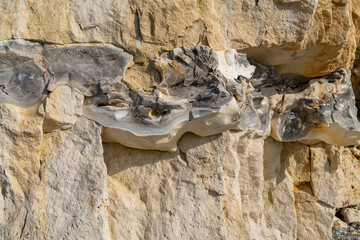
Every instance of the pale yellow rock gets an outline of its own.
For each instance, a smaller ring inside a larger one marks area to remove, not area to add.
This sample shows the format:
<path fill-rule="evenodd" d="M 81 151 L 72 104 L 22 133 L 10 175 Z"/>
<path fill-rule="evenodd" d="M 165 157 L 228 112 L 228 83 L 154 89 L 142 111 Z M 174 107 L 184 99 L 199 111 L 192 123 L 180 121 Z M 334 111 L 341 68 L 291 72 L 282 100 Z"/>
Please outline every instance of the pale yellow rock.
<path fill-rule="evenodd" d="M 150 64 L 146 63 L 142 64 L 144 65 L 135 65 L 127 69 L 126 73 L 122 81 L 124 83 L 131 89 L 137 90 L 142 89 L 145 91 L 150 92 L 154 90 L 154 89 L 160 82 L 161 81 L 159 72 L 154 69 Z"/>
<path fill-rule="evenodd" d="M 297 231 L 297 224 L 295 206 L 295 202 L 293 192 L 293 182 L 290 177 L 285 177 L 284 169 L 281 168 L 281 156 L 282 144 L 269 138 L 264 141 L 263 139 L 254 139 L 239 132 L 233 132 L 225 134 L 229 146 L 227 149 L 224 165 L 224 175 L 226 190 L 226 194 L 221 197 L 227 226 L 228 239 L 296 239 Z"/>
<path fill-rule="evenodd" d="M 295 44 L 301 42 L 304 38 L 306 33 L 312 24 L 317 2 L 312 0 L 296 1 L 293 3 L 285 3 L 281 1 L 257 1 L 245 0 L 243 1 L 230 2 L 224 1 L 216 1 L 217 10 L 222 20 L 222 24 L 232 48 L 244 48 L 262 46 L 272 46 L 281 45 L 284 43 Z"/>
<path fill-rule="evenodd" d="M 285 179 L 278 179 L 278 183 L 274 189 L 270 189 L 266 192 L 264 190 L 264 197 L 265 205 L 264 210 L 266 218 L 266 225 L 270 232 L 276 236 L 271 239 L 286 239 L 290 240 L 292 239 L 296 239 L 297 233 L 297 218 L 295 206 L 295 200 L 293 191 L 294 183 L 290 177 L 286 177 Z"/>
<path fill-rule="evenodd" d="M 105 168 L 102 156 L 102 147 L 100 139 L 100 127 L 83 118 L 72 130 L 56 132 L 52 135 L 43 134 L 43 117 L 38 114 L 38 106 L 28 109 L 2 104 L 0 108 L 0 132 L 1 136 L 0 143 L 0 180 L 1 186 L 0 211 L 1 239 L 77 239 L 94 237 L 94 239 L 107 239 L 107 226 L 105 210 L 106 195 L 105 178 Z"/>
<path fill-rule="evenodd" d="M 339 152 L 342 158 L 340 165 L 340 169 L 342 169 L 344 176 L 344 185 L 342 189 L 341 201 L 340 202 L 340 207 L 344 207 L 358 205 L 360 201 L 360 164 L 359 159 L 360 155 L 356 156 L 356 147 L 353 153 L 350 148 L 346 148 Z"/>
<path fill-rule="evenodd" d="M 237 147 L 239 166 L 238 180 L 239 182 L 239 188 L 241 192 L 241 200 L 242 212 L 244 220 L 248 225 L 247 227 L 250 235 L 250 239 L 267 239 L 271 236 L 266 227 L 266 223 L 264 211 L 264 207 L 265 203 L 262 195 L 264 188 L 263 160 L 264 148 L 264 140 L 262 139 L 240 138 L 237 143 Z"/>
<path fill-rule="evenodd" d="M 90 2 L 61 0 L 39 1 L 28 0 L 20 1 L 4 0 L 0 6 L 1 25 L 0 40 L 18 38 L 59 44 L 81 42 L 102 42 L 111 43 L 134 55 L 135 63 L 143 63 L 148 58 L 165 53 L 176 47 L 203 44 L 218 50 L 231 48 L 247 50 L 249 56 L 265 64 L 275 66 L 280 73 L 292 72 L 313 76 L 326 74 L 338 68 L 351 66 L 358 37 L 355 32 L 359 30 L 359 5 L 356 0 L 347 0 L 340 2 L 332 2 L 331 0 L 261 1 L 246 0 L 233 2 L 204 0 L 198 1 L 189 0 L 183 1 L 134 1 L 94 0 Z"/>
<path fill-rule="evenodd" d="M 13 26 L 12 22 L 13 16 L 11 16 L 15 13 L 14 8 L 15 10 L 16 1 L 1 1 L 0 4 L 0 39 L 2 40 L 7 39 L 11 39 L 12 37 L 11 31 Z"/>
<path fill-rule="evenodd" d="M 344 174 L 342 170 L 339 166 L 342 159 L 335 146 L 320 143 L 316 145 L 310 146 L 310 156 L 311 168 L 310 172 L 311 176 L 311 186 L 314 196 L 319 200 L 333 207 L 339 206 L 338 205 L 342 195 L 342 191 L 344 184 Z"/>
<path fill-rule="evenodd" d="M 0 106 L 0 150 L 0 181 L 2 190 L 0 194 L 0 220 L 1 230 L 0 235 L 4 239 L 24 239 L 25 237 L 36 238 L 40 236 L 44 236 L 48 227 L 46 211 L 45 207 L 46 201 L 44 197 L 45 193 L 45 187 L 43 183 L 43 166 L 40 160 L 42 139 L 42 117 L 37 114 L 37 106 L 29 109 L 21 108 L 16 106 L 4 104 Z"/>
<path fill-rule="evenodd" d="M 310 151 L 309 147 L 303 144 L 297 143 L 283 143 L 282 159 L 284 162 L 284 166 L 294 182 L 295 186 L 305 182 L 310 182 Z"/>
<path fill-rule="evenodd" d="M 48 224 L 46 234 L 42 235 L 30 235 L 29 239 L 94 239 L 105 240 L 110 239 L 107 216 L 108 198 L 108 192 L 106 186 L 106 168 L 103 157 L 103 148 L 101 142 L 101 126 L 84 117 L 80 117 L 72 128 L 67 130 L 54 131 L 45 135 L 42 144 L 43 150 L 41 160 L 43 164 L 42 181 L 45 188 L 43 200 Z"/>
<path fill-rule="evenodd" d="M 207 190 L 211 192 L 215 193 L 219 195 L 224 195 L 226 192 L 224 185 L 223 175 L 223 171 L 222 167 L 224 162 L 225 147 L 225 142 L 224 138 L 220 135 L 214 135 L 208 138 L 204 138 L 197 136 L 193 134 L 185 134 L 179 143 L 180 150 L 182 155 L 184 156 L 188 166 L 191 169 L 201 178 L 204 185 Z"/>
<path fill-rule="evenodd" d="M 272 234 L 273 235 L 271 239 L 296 239 L 297 233 L 297 225 L 295 205 L 295 201 L 293 192 L 294 182 L 288 173 L 286 167 L 286 163 L 283 158 L 284 154 L 286 156 L 288 148 L 284 148 L 284 144 L 269 137 L 264 141 L 264 153 L 263 157 L 264 165 L 264 178 L 265 182 L 264 187 L 263 196 L 265 204 L 264 209 L 266 220 L 266 225 Z"/>
<path fill-rule="evenodd" d="M 264 163 L 264 171 L 265 189 L 270 190 L 274 189 L 279 182 L 285 178 L 285 174 L 284 167 L 282 161 L 282 152 L 287 150 L 283 149 L 283 145 L 281 142 L 277 141 L 270 137 L 269 137 L 265 140 L 264 149 L 264 157 L 263 155 Z"/>
<path fill-rule="evenodd" d="M 344 227 L 343 222 L 335 218 L 335 209 L 358 205 L 360 200 L 360 154 L 357 147 L 337 147 L 321 143 L 309 146 L 299 143 L 282 143 L 270 137 L 266 139 L 236 131 L 203 138 L 187 132 L 180 141 L 163 142 L 160 150 L 175 150 L 170 152 L 135 150 L 118 144 L 104 143 L 104 154 L 100 137 L 101 126 L 80 116 L 84 98 L 76 90 L 62 85 L 50 94 L 39 111 L 43 116 L 38 115 L 37 107 L 28 109 L 7 105 L 0 105 L 0 226 L 4 239 L 234 239 L 300 239 L 331 239 L 331 227 Z M 360 38 L 360 2 L 356 0 L 304 0 L 244 1 L 200 0 L 171 1 L 59 0 L 38 1 L 34 0 L 5 0 L 0 2 L 0 40 L 19 39 L 58 44 L 83 43 L 111 43 L 134 55 L 134 63 L 127 71 L 122 81 L 132 89 L 141 89 L 151 92 L 161 77 L 151 67 L 151 61 L 159 56 L 164 56 L 174 48 L 200 44 L 219 50 L 231 48 L 247 52 L 250 58 L 275 67 L 279 73 L 298 73 L 310 76 L 324 75 L 338 68 L 354 66 L 352 80 L 359 103 L 360 81 L 359 59 L 355 59 L 356 46 Z M 271 108 L 281 111 L 301 97 L 324 97 L 337 91 L 321 84 L 314 84 L 314 96 L 307 92 L 291 96 L 273 95 L 270 99 Z M 342 211 L 348 222 L 358 222 L 359 210 L 347 208 Z M 215 133 L 221 133 L 226 111 L 207 121 L 220 121 L 221 125 L 214 125 Z M 202 133 L 205 119 L 185 131 Z M 355 136 L 331 136 L 335 143 L 345 143 Z M 324 134 L 321 126 L 316 128 L 314 134 Z M 335 131 L 339 127 L 335 124 L 329 128 Z M 133 146 L 150 144 L 135 142 Z"/>
<path fill-rule="evenodd" d="M 115 179 L 109 176 L 107 179 L 108 190 L 110 198 L 109 197 L 108 214 L 108 218 L 111 236 L 114 239 L 140 239 L 144 236 L 146 229 L 147 221 L 146 217 L 147 213 L 146 205 L 145 204 L 138 195 L 134 195 L 127 187 L 120 183 Z"/>
<path fill-rule="evenodd" d="M 167 152 L 136 150 L 110 143 L 104 144 L 104 155 L 108 170 L 109 202 L 109 221 L 112 238 L 141 239 L 225 239 L 226 233 L 226 228 L 219 191 L 224 191 L 217 187 L 222 185 L 221 165 L 225 145 L 221 136 L 208 137 L 203 139 L 191 134 L 186 134 L 183 139 L 193 143 L 199 142 L 198 146 L 194 145 L 188 153 L 184 154 L 179 151 L 172 153 Z M 185 141 L 184 145 L 180 144 L 180 149 L 187 149 Z M 207 167 L 201 168 L 199 163 L 205 163 Z M 131 209 L 122 209 L 127 207 Z"/>
<path fill-rule="evenodd" d="M 350 67 L 354 58 L 356 45 L 358 38 L 355 25 L 358 25 L 358 20 L 352 18 L 353 9 L 357 9 L 352 5 L 359 5 L 355 1 L 347 0 L 339 2 L 335 2 L 330 0 L 320 0 L 311 2 L 317 6 L 311 9 L 315 11 L 312 16 L 308 16 L 307 20 L 302 22 L 290 21 L 293 23 L 298 23 L 298 27 L 302 25 L 303 32 L 299 31 L 297 35 L 298 39 L 292 42 L 287 39 L 280 44 L 263 44 L 247 50 L 248 55 L 253 58 L 264 64 L 274 66 L 279 73 L 289 73 L 287 72 L 297 73 L 309 76 L 319 76 L 333 71 L 341 67 Z M 307 5 L 310 1 L 296 1 L 282 6 L 283 11 L 291 8 L 298 9 L 296 13 L 298 16 L 302 9 L 297 7 L 299 5 Z M 280 21 L 274 21 L 275 25 L 283 26 Z M 270 16 L 276 16 L 276 13 Z M 311 18 L 311 23 L 308 19 Z"/>
<path fill-rule="evenodd" d="M 360 210 L 353 208 L 343 208 L 341 212 L 344 218 L 344 221 L 347 223 L 360 223 Z"/>
<path fill-rule="evenodd" d="M 348 224 L 337 217 L 335 216 L 333 221 L 332 228 L 344 228 L 348 227 Z"/>
<path fill-rule="evenodd" d="M 244 218 L 242 203 L 242 193 L 240 190 L 239 180 L 240 168 L 239 156 L 238 147 L 238 142 L 241 137 L 243 137 L 243 134 L 238 132 L 231 132 L 226 134 L 226 141 L 227 147 L 225 155 L 225 159 L 223 167 L 224 169 L 224 177 L 226 190 L 227 190 L 225 195 L 221 197 L 226 224 L 227 232 L 228 239 L 235 240 L 239 239 L 243 240 L 250 239 L 251 232 L 249 228 L 249 223 Z"/>
<path fill-rule="evenodd" d="M 332 228 L 332 222 L 335 215 L 335 210 L 329 205 L 323 202 L 316 199 L 312 193 L 311 188 L 309 184 L 304 184 L 294 189 L 295 201 L 298 225 L 297 230 L 297 239 L 301 240 L 314 239 L 332 239 L 331 226 Z"/>
<path fill-rule="evenodd" d="M 78 117 L 82 115 L 82 108 L 84 97 L 78 90 L 72 87 L 66 86 L 59 86 L 52 92 L 49 95 L 44 101 L 42 105 L 39 108 L 39 113 L 44 114 L 44 124 L 43 126 L 44 132 L 50 132 L 54 130 L 63 129 L 68 129 L 74 125 Z"/>

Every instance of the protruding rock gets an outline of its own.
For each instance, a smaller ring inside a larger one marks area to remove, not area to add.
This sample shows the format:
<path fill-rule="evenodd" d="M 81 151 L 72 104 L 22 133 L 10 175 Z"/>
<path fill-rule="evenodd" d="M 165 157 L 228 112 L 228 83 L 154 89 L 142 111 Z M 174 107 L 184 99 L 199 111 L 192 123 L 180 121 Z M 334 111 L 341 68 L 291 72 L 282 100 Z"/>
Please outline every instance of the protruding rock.
<path fill-rule="evenodd" d="M 292 141 L 296 140 L 306 143 L 316 143 L 320 141 L 343 146 L 360 144 L 360 124 L 357 118 L 357 111 L 353 91 L 351 87 L 350 75 L 349 71 L 340 70 L 326 76 L 312 79 L 302 77 L 299 83 L 293 82 L 283 76 L 277 81 L 273 83 L 278 93 L 283 91 L 284 96 L 280 107 L 272 120 L 272 136 L 281 141 Z"/>
<path fill-rule="evenodd" d="M 344 175 L 342 170 L 339 166 L 341 161 L 341 155 L 339 155 L 337 150 L 335 146 L 328 145 L 320 143 L 316 145 L 310 146 L 310 160 L 311 166 L 310 170 L 311 178 L 311 185 L 313 193 L 316 198 L 333 207 L 337 207 L 342 196 L 342 191 L 344 184 Z"/>
<path fill-rule="evenodd" d="M 0 103 L 9 103 L 24 107 L 31 107 L 41 102 L 47 96 L 47 86 L 49 79 L 49 73 L 47 72 L 45 64 L 41 54 L 42 49 L 42 45 L 37 43 L 31 43 L 23 41 L 8 41 L 0 45 Z"/>
<path fill-rule="evenodd" d="M 344 228 L 348 227 L 348 224 L 337 217 L 335 216 L 332 224 L 332 228 Z"/>
<path fill-rule="evenodd" d="M 360 210 L 355 208 L 345 208 L 341 210 L 341 214 L 343 215 L 344 219 L 345 222 L 349 224 L 350 223 L 360 223 Z"/>
<path fill-rule="evenodd" d="M 63 129 L 67 129 L 73 126 L 78 118 L 82 115 L 82 109 L 84 97 L 77 89 L 67 86 L 59 86 L 52 92 L 49 95 L 45 100 L 43 104 L 39 108 L 39 112 L 44 115 L 44 124 L 43 126 L 44 132 L 50 132 L 54 130 Z"/>
<path fill-rule="evenodd" d="M 239 54 L 232 50 L 219 54 L 206 46 L 195 46 L 187 48 L 174 49 L 168 57 L 156 59 L 155 65 L 162 77 L 162 81 L 156 88 L 153 94 L 146 93 L 140 90 L 135 91 L 127 88 L 121 84 L 112 84 L 113 88 L 109 88 L 107 84 L 100 84 L 101 93 L 88 101 L 84 109 L 85 115 L 105 126 L 103 134 L 103 140 L 109 142 L 118 142 L 131 147 L 147 149 L 175 150 L 177 140 L 186 132 L 192 132 L 201 136 L 207 136 L 219 133 L 231 129 L 239 128 L 245 131 L 258 131 L 264 134 L 268 131 L 269 120 L 268 115 L 269 109 L 265 98 L 256 98 L 256 103 L 253 102 L 248 85 L 245 80 L 241 80 L 239 76 L 251 77 L 255 68 L 247 60 L 244 54 Z"/>
<path fill-rule="evenodd" d="M 107 82 L 112 79 L 116 82 L 120 82 L 125 73 L 125 71 L 128 66 L 132 56 L 126 53 L 120 48 L 110 45 L 96 44 L 98 45 L 73 45 L 62 47 L 55 47 L 51 45 L 46 45 L 43 52 L 44 58 L 50 73 L 53 74 L 53 79 L 49 84 L 48 90 L 53 91 L 57 86 L 66 84 L 78 88 L 85 96 L 92 96 L 98 94 L 98 82 L 103 81 Z"/>
<path fill-rule="evenodd" d="M 331 239 L 332 235 L 331 228 L 333 219 L 335 215 L 335 210 L 329 205 L 321 201 L 317 200 L 312 193 L 311 188 L 308 184 L 304 184 L 294 189 L 297 218 L 298 229 L 297 230 L 297 239 Z"/>

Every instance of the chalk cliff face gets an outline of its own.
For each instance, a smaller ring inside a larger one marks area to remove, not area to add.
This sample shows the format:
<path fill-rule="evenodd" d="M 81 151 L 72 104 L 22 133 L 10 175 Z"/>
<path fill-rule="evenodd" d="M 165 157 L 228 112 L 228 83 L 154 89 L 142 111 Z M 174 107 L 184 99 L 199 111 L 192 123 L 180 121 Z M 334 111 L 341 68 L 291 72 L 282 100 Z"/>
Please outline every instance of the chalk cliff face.
<path fill-rule="evenodd" d="M 5 1 L 0 2 L 0 233 L 1 239 L 264 239 L 347 239 L 350 235 L 360 236 L 360 125 L 356 106 L 360 107 L 360 49 L 360 3 L 356 0 L 316 0 L 158 1 L 117 1 L 113 0 L 69 1 Z"/>

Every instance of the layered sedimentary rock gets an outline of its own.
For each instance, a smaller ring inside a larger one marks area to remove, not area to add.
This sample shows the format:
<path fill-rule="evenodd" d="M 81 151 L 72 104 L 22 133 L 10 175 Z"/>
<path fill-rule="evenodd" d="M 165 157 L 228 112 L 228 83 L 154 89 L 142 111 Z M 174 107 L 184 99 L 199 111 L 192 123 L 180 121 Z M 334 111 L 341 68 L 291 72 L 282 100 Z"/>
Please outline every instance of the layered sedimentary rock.
<path fill-rule="evenodd" d="M 144 2 L 139 0 L 118 2 L 113 0 L 71 1 L 64 0 L 37 2 L 27 0 L 22 2 L 5 1 L 0 5 L 1 26 L 0 39 L 18 38 L 58 44 L 64 44 L 78 42 L 106 42 L 119 46 L 135 56 L 135 62 L 145 62 L 147 57 L 160 54 L 178 47 L 200 44 L 205 44 L 217 50 L 233 49 L 245 49 L 254 59 L 261 60 L 263 64 L 275 66 L 282 73 L 297 73 L 312 76 L 327 74 L 339 68 L 346 68 L 352 64 L 358 37 L 356 33 L 359 29 L 359 4 L 357 0 L 298 0 L 294 1 L 280 0 L 272 1 L 252 0 L 236 1 L 206 0 L 196 1 L 188 0 L 180 2 L 176 1 L 159 1 Z"/>
<path fill-rule="evenodd" d="M 287 239 L 345 239 L 359 236 L 360 174 L 360 126 L 355 105 L 359 106 L 359 63 L 357 46 L 360 38 L 360 6 L 357 0 L 316 0 L 172 1 L 66 1 L 5 1 L 0 6 L 0 239 Z"/>
<path fill-rule="evenodd" d="M 294 74 L 278 75 L 275 70 L 256 63 L 251 65 L 245 55 L 232 50 L 217 52 L 205 46 L 187 47 L 173 50 L 168 57 L 159 58 L 154 61 L 154 66 L 160 73 L 162 78 L 160 84 L 150 93 L 131 89 L 121 82 L 132 57 L 116 47 L 103 45 L 81 45 L 61 47 L 24 42 L 10 41 L 2 45 L 2 80 L 1 103 L 11 103 L 24 107 L 30 107 L 40 103 L 49 92 L 62 85 L 69 85 L 79 90 L 85 97 L 84 115 L 104 126 L 103 140 L 107 142 L 118 142 L 130 147 L 147 149 L 176 150 L 176 143 L 185 132 L 192 132 L 201 136 L 207 136 L 234 129 L 265 135 L 270 131 L 270 120 L 272 127 L 272 136 L 279 141 L 293 141 L 297 140 L 308 143 L 314 143 L 322 141 L 339 145 L 350 145 L 359 144 L 360 134 L 360 124 L 357 119 L 357 113 L 349 70 L 338 70 L 323 77 L 311 78 Z M 47 100 L 40 111 L 46 113 L 46 122 L 55 121 L 56 116 L 51 116 L 51 100 Z M 77 117 L 74 116 L 69 126 L 73 125 Z M 81 99 L 72 101 L 82 103 Z M 52 111 L 61 111 L 60 107 Z"/>

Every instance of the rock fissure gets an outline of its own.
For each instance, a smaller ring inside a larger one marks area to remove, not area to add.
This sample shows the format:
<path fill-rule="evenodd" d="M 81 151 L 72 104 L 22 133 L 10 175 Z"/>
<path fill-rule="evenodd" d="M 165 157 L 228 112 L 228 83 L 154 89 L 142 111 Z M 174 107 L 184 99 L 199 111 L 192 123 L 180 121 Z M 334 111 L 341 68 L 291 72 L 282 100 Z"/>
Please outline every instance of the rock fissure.
<path fill-rule="evenodd" d="M 342 240 L 360 237 L 360 210 L 359 113 L 354 105 L 359 105 L 359 26 L 360 6 L 358 0 L 290 0 L 258 1 L 252 0 L 230 1 L 214 0 L 152 1 L 76 0 L 18 1 L 3 0 L 0 7 L 0 238 L 5 240 L 26 239 L 53 240 L 165 239 L 288 240 L 327 239 Z"/>

